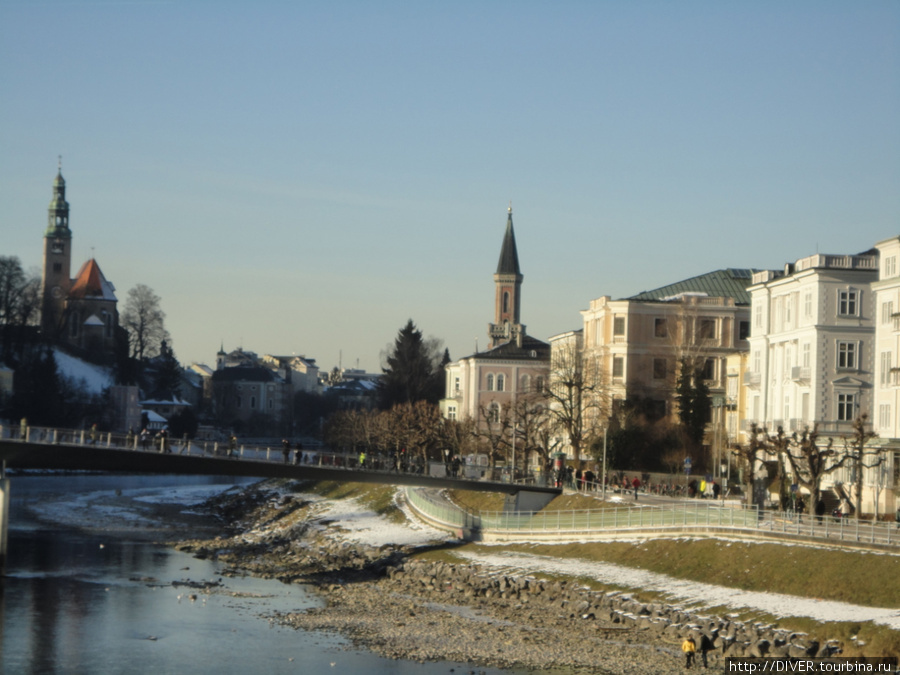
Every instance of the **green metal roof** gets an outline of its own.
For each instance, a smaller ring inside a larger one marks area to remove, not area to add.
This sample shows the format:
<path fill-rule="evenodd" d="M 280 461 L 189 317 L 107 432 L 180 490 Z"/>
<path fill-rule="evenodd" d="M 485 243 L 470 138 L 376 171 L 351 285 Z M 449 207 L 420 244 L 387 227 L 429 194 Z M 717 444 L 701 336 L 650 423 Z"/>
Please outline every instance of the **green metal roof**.
<path fill-rule="evenodd" d="M 624 299 L 630 300 L 653 301 L 662 301 L 684 293 L 704 293 L 711 297 L 732 297 L 737 305 L 750 305 L 750 295 L 747 289 L 751 284 L 753 273 L 758 270 L 730 268 L 714 271 L 649 291 L 644 291 Z"/>

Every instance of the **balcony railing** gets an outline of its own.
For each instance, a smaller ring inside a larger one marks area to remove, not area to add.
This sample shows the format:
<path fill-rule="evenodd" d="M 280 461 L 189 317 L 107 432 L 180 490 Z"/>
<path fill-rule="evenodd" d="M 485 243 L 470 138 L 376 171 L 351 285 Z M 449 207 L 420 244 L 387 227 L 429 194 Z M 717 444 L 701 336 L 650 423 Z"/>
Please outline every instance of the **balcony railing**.
<path fill-rule="evenodd" d="M 797 382 L 810 382 L 810 368 L 802 366 L 796 366 L 791 368 L 791 377 L 792 381 Z"/>

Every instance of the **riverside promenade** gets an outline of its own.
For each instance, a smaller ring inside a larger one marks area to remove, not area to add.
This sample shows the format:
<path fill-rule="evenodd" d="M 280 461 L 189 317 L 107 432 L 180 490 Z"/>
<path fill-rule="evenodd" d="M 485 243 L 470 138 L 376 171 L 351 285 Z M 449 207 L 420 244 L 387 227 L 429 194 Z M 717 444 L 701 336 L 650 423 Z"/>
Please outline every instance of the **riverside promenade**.
<path fill-rule="evenodd" d="M 638 505 L 625 501 L 616 504 L 598 501 L 597 509 L 475 512 L 466 510 L 453 503 L 444 492 L 422 488 L 408 488 L 406 492 L 407 503 L 420 518 L 435 527 L 456 533 L 461 538 L 480 541 L 505 542 L 528 540 L 541 541 L 609 541 L 667 537 L 710 537 L 834 546 L 847 549 L 883 551 L 900 554 L 900 530 L 896 523 L 886 522 L 875 523 L 850 519 L 806 517 L 801 520 L 777 511 L 762 511 L 755 507 L 746 507 L 736 501 L 710 501 L 686 498 L 670 500 L 664 504 Z"/>

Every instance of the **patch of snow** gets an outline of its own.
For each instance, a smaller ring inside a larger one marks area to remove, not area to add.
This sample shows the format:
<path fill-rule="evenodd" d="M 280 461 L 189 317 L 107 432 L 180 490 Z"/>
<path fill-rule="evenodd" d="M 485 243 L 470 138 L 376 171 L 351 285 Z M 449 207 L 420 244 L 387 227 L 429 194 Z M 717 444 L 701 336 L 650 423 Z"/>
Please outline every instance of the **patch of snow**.
<path fill-rule="evenodd" d="M 751 591 L 674 578 L 666 575 L 609 563 L 518 553 L 485 554 L 459 553 L 474 563 L 502 569 L 513 569 L 529 573 L 548 573 L 588 577 L 603 583 L 662 593 L 672 599 L 705 607 L 721 606 L 759 610 L 779 617 L 792 616 L 805 616 L 820 621 L 871 621 L 900 630 L 900 610 L 868 607 L 846 603 L 774 593 Z"/>
<path fill-rule="evenodd" d="M 315 502 L 320 509 L 320 517 L 337 520 L 341 529 L 343 538 L 360 544 L 379 546 L 386 544 L 405 545 L 421 545 L 455 539 L 448 533 L 418 522 L 412 516 L 400 499 L 399 492 L 395 495 L 395 504 L 405 512 L 408 521 L 403 524 L 393 522 L 381 515 L 376 513 L 355 499 L 327 500 L 316 495 L 304 494 L 304 498 Z"/>
<path fill-rule="evenodd" d="M 83 383 L 86 389 L 93 394 L 100 394 L 105 389 L 114 384 L 114 377 L 111 370 L 98 365 L 90 364 L 54 348 L 54 357 L 59 373 L 66 378 L 76 384 Z"/>

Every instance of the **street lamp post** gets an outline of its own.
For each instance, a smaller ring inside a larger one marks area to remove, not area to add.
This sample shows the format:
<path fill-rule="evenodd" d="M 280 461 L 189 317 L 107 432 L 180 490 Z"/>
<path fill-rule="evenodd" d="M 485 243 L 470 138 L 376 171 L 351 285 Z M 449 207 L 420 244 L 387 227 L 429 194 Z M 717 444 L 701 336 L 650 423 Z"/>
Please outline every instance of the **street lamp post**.
<path fill-rule="evenodd" d="M 603 457 L 602 480 L 602 500 L 605 502 L 607 477 L 607 427 L 604 427 L 603 438 Z"/>

